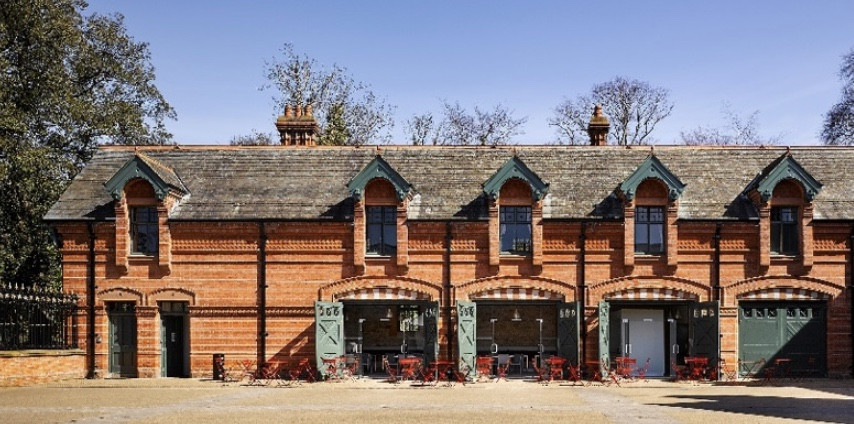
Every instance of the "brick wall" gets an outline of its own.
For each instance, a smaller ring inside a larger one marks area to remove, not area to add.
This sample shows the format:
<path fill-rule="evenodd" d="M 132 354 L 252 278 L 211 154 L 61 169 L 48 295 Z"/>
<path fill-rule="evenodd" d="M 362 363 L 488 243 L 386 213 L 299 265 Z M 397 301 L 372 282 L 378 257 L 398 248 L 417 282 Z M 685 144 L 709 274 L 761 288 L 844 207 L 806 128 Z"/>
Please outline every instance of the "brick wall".
<path fill-rule="evenodd" d="M 0 387 L 15 386 L 23 386 L 68 379 L 81 378 L 85 376 L 84 352 L 80 350 L 63 350 L 59 351 L 45 350 L 0 352 Z"/>
<path fill-rule="evenodd" d="M 446 270 L 445 222 L 408 222 L 408 262 L 392 258 L 364 258 L 364 267 L 354 265 L 354 230 L 352 224 L 339 222 L 267 223 L 267 358 L 283 359 L 314 356 L 314 300 L 332 300 L 334 283 L 357 277 L 356 284 L 422 287 L 434 301 L 444 301 L 438 290 L 449 277 L 455 298 L 464 299 L 475 281 L 494 277 L 498 284 L 533 284 L 537 281 L 552 281 L 572 300 L 579 284 L 580 223 L 543 221 L 542 266 L 536 266 L 527 257 L 491 257 L 489 221 L 452 222 L 451 233 L 450 271 Z M 254 223 L 170 222 L 171 270 L 166 274 L 156 258 L 130 258 L 126 272 L 116 266 L 116 229 L 112 223 L 96 224 L 97 332 L 103 339 L 96 346 L 96 363 L 101 376 L 108 365 L 107 321 L 103 297 L 123 291 L 136 298 L 143 311 L 139 313 L 139 369 L 140 376 L 159 376 L 160 365 L 158 294 L 170 290 L 187 293 L 189 308 L 190 367 L 194 377 L 210 374 L 212 353 L 226 353 L 227 362 L 256 358 L 259 266 L 259 226 Z M 822 290 L 830 294 L 828 350 L 830 373 L 845 374 L 851 362 L 850 304 L 843 289 L 851 273 L 847 260 L 850 223 L 813 223 L 814 253 L 812 266 L 783 258 L 771 258 L 767 266 L 761 266 L 759 224 L 735 223 L 723 225 L 721 242 L 722 350 L 734 362 L 737 348 L 736 294 L 748 280 L 759 286 L 779 284 L 765 277 L 787 277 L 786 284 Z M 624 266 L 624 222 L 601 222 L 587 225 L 585 280 L 587 287 L 587 356 L 597 355 L 596 304 L 609 293 L 638 286 L 671 285 L 696 294 L 701 302 L 711 298 L 715 223 L 679 222 L 676 261 L 653 257 L 635 260 L 633 268 Z M 57 226 L 63 238 L 64 289 L 81 295 L 80 328 L 85 329 L 86 267 L 88 236 L 85 225 L 67 224 Z M 86 331 L 80 330 L 78 345 L 86 346 Z M 446 343 L 445 330 L 439 329 L 440 339 Z M 439 326 L 447 324 L 448 317 L 443 315 Z"/>

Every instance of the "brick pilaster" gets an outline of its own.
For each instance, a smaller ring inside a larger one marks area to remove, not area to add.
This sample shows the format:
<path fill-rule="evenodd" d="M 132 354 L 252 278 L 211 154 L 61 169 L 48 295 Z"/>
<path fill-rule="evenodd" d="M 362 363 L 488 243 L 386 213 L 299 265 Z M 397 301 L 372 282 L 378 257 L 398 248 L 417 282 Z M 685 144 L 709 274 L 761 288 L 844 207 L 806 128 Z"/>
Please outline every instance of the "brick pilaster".
<path fill-rule="evenodd" d="M 666 253 L 667 265 L 670 267 L 676 267 L 678 264 L 678 226 L 677 222 L 678 218 L 678 201 L 668 203 L 666 217 Z"/>
<path fill-rule="evenodd" d="M 805 204 L 802 209 L 801 223 L 800 227 L 801 237 L 801 248 L 804 268 L 811 268 L 814 262 L 813 255 L 814 247 L 813 224 L 812 226 L 813 214 L 813 206 L 810 204 Z"/>
<path fill-rule="evenodd" d="M 115 202 L 115 213 L 116 219 L 115 230 L 115 264 L 118 271 L 122 274 L 126 274 L 128 270 L 129 242 L 129 216 L 126 198 L 122 197 L 120 200 Z"/>
<path fill-rule="evenodd" d="M 543 244 L 542 201 L 537 201 L 532 206 L 532 214 L 531 218 L 532 232 L 532 264 L 537 271 L 541 271 L 543 263 Z"/>
<path fill-rule="evenodd" d="M 397 228 L 397 258 L 398 275 L 406 275 L 408 272 L 409 263 L 408 244 L 409 237 L 407 220 L 408 200 L 405 199 L 397 205 L 396 216 L 397 220 L 396 224 Z"/>
<path fill-rule="evenodd" d="M 634 265 L 634 259 L 635 255 L 634 251 L 635 227 L 635 205 L 633 200 L 626 200 L 624 210 L 624 242 L 623 251 L 625 272 L 628 276 L 632 273 Z"/>
<path fill-rule="evenodd" d="M 499 220 L 499 209 L 497 201 L 491 201 L 488 209 L 489 243 L 489 265 L 495 267 L 499 266 L 500 262 L 500 244 L 499 229 L 500 225 Z"/>
<path fill-rule="evenodd" d="M 353 262 L 356 275 L 362 275 L 365 270 L 365 257 L 366 229 L 365 208 L 364 201 L 357 199 L 354 205 L 353 226 Z"/>

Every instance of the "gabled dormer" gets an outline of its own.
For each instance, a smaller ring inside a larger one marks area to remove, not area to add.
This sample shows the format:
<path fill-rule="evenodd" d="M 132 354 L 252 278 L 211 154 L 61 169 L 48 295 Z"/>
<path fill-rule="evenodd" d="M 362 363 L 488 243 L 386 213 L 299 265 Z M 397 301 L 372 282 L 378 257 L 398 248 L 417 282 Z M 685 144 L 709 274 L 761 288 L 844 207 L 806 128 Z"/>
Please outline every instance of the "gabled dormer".
<path fill-rule="evenodd" d="M 371 181 L 377 178 L 382 178 L 391 183 L 394 188 L 397 197 L 399 201 L 403 201 L 410 193 L 412 186 L 380 156 L 378 155 L 368 164 L 354 177 L 350 181 L 347 185 L 347 187 L 354 199 L 358 201 L 363 199 L 365 188 Z"/>
<path fill-rule="evenodd" d="M 483 192 L 488 200 L 489 234 L 489 262 L 492 267 L 499 267 L 504 261 L 511 265 L 520 260 L 529 260 L 535 273 L 540 273 L 542 265 L 543 238 L 542 227 L 542 210 L 543 200 L 547 194 L 549 184 L 545 182 L 519 158 L 514 156 L 502 165 L 483 185 Z"/>
<path fill-rule="evenodd" d="M 634 200 L 638 187 L 646 180 L 652 178 L 660 180 L 667 188 L 669 200 L 673 201 L 678 199 L 681 195 L 686 185 L 680 181 L 678 177 L 674 174 L 665 166 L 661 162 L 656 156 L 650 155 L 645 160 L 626 180 L 621 183 L 620 190 L 627 199 Z"/>
<path fill-rule="evenodd" d="M 758 212 L 759 217 L 760 265 L 766 271 L 772 263 L 772 257 L 784 261 L 799 260 L 805 270 L 813 265 L 813 235 L 812 230 L 813 208 L 813 199 L 821 191 L 822 183 L 817 180 L 792 157 L 791 153 L 787 152 L 770 164 L 749 183 L 744 192 L 752 201 Z"/>
<path fill-rule="evenodd" d="M 677 221 L 678 217 L 678 201 L 686 185 L 655 156 L 650 154 L 633 173 L 620 184 L 619 189 L 620 195 L 623 200 L 625 225 L 624 238 L 624 263 L 629 273 L 637 258 L 641 258 L 645 261 L 656 261 L 663 260 L 671 269 L 677 265 L 678 231 Z"/>
<path fill-rule="evenodd" d="M 810 203 L 813 199 L 821 190 L 822 184 L 818 181 L 797 162 L 791 155 L 787 153 L 776 160 L 750 183 L 745 191 L 749 194 L 750 191 L 755 190 L 763 202 L 768 202 L 771 198 L 775 187 L 781 182 L 787 179 L 791 179 L 796 181 L 803 187 L 803 192 L 804 202 Z"/>
<path fill-rule="evenodd" d="M 163 201 L 171 191 L 180 197 L 189 193 L 175 172 L 171 168 L 144 154 L 137 154 L 127 162 L 103 185 L 115 200 L 121 200 L 126 184 L 137 177 L 148 182 L 153 189 L 157 199 Z"/>
<path fill-rule="evenodd" d="M 104 185 L 107 190 L 115 201 L 115 265 L 120 274 L 127 273 L 128 267 L 137 262 L 149 265 L 153 262 L 159 266 L 163 274 L 169 274 L 171 270 L 171 239 L 168 224 L 168 213 L 182 197 L 187 196 L 189 192 L 173 169 L 146 155 L 138 153 L 124 164 Z"/>
<path fill-rule="evenodd" d="M 378 265 L 384 265 L 391 260 L 396 264 L 398 275 L 405 275 L 408 271 L 408 229 L 407 225 L 408 205 L 413 190 L 412 185 L 381 157 L 378 155 L 348 182 L 347 187 L 354 200 L 354 264 L 357 274 L 364 273 L 367 258 Z"/>
<path fill-rule="evenodd" d="M 531 190 L 531 196 L 533 201 L 541 201 L 547 193 L 549 184 L 543 181 L 532 171 L 528 168 L 522 160 L 515 156 L 502 165 L 483 185 L 483 190 L 489 199 L 496 201 L 500 196 L 501 189 L 508 180 L 513 179 L 518 179 L 527 183 Z"/>

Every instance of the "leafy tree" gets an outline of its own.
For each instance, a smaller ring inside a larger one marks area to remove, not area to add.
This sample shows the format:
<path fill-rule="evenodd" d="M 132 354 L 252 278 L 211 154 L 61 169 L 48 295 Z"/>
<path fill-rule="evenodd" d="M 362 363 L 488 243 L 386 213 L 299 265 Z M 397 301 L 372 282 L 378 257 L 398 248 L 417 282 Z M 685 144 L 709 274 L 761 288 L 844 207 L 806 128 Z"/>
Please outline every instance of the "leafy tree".
<path fill-rule="evenodd" d="M 725 128 L 699 127 L 689 131 L 680 132 L 682 142 L 687 145 L 773 145 L 779 142 L 780 136 L 760 136 L 759 131 L 759 125 L 757 120 L 759 112 L 755 111 L 745 117 L 739 115 L 733 111 L 730 105 L 725 104 L 722 113 L 728 123 Z"/>
<path fill-rule="evenodd" d="M 0 280 L 31 285 L 58 284 L 59 271 L 56 252 L 41 219 L 72 178 L 93 154 L 99 143 L 132 144 L 159 144 L 169 142 L 171 135 L 165 130 L 164 121 L 176 115 L 154 85 L 154 74 L 147 45 L 133 40 L 125 31 L 122 16 L 83 15 L 87 2 L 80 0 L 5 0 L 0 8 L 0 190 L 4 194 L 0 199 Z"/>
<path fill-rule="evenodd" d="M 432 114 L 428 113 L 414 116 L 407 122 L 407 131 L 413 144 L 418 145 L 432 144 L 437 145 L 498 145 L 510 143 L 513 137 L 524 133 L 521 128 L 528 118 L 513 118 L 513 112 L 500 104 L 496 105 L 492 110 L 485 110 L 475 107 L 473 115 L 469 113 L 457 102 L 453 104 L 443 101 L 443 119 L 437 123 Z"/>
<path fill-rule="evenodd" d="M 319 144 L 326 145 L 360 145 L 370 143 L 388 143 L 391 136 L 390 131 L 393 126 L 392 108 L 374 94 L 366 84 L 355 81 L 345 68 L 335 65 L 327 69 L 322 67 L 315 59 L 295 53 L 292 44 L 286 43 L 280 51 L 281 56 L 266 64 L 266 75 L 269 82 L 264 88 L 276 90 L 275 101 L 279 110 L 283 110 L 285 105 L 312 105 L 314 114 L 321 128 Z"/>
<path fill-rule="evenodd" d="M 843 56 L 842 64 L 839 75 L 843 82 L 842 97 L 839 103 L 835 104 L 825 116 L 825 121 L 821 137 L 824 144 L 829 145 L 854 145 L 854 47 L 847 54 Z"/>
<path fill-rule="evenodd" d="M 594 85 L 589 94 L 579 96 L 573 100 L 568 98 L 556 107 L 554 116 L 549 120 L 549 124 L 557 127 L 557 143 L 562 144 L 586 144 L 590 141 L 586 130 L 595 104 L 599 104 L 610 122 L 609 143 L 623 145 L 645 144 L 650 141 L 649 136 L 659 122 L 671 114 L 673 106 L 669 99 L 669 91 L 663 88 L 652 86 L 648 83 L 623 77 L 617 77 L 610 81 Z"/>

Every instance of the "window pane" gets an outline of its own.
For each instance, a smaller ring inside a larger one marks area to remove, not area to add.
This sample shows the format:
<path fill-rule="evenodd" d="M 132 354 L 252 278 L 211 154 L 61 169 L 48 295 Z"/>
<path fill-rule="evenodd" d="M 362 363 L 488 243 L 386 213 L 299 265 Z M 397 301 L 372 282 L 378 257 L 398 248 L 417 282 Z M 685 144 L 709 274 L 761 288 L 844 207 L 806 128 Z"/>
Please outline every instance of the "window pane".
<path fill-rule="evenodd" d="M 649 215 L 649 221 L 652 222 L 658 223 L 662 223 L 664 222 L 663 215 L 664 215 L 663 208 L 657 207 L 653 208 L 650 208 Z"/>
<path fill-rule="evenodd" d="M 396 224 L 396 211 L 394 207 L 384 207 L 383 210 L 383 222 L 386 224 Z"/>
<path fill-rule="evenodd" d="M 648 212 L 648 208 L 644 207 L 639 207 L 637 208 L 636 209 L 636 214 L 635 218 L 636 222 L 643 223 L 645 223 L 649 221 Z"/>
<path fill-rule="evenodd" d="M 369 253 L 373 253 L 377 254 L 380 253 L 382 242 L 382 224 L 369 224 L 367 230 L 367 250 Z"/>
<path fill-rule="evenodd" d="M 798 250 L 797 243 L 797 228 L 795 225 L 787 224 L 781 228 L 782 232 L 782 253 L 789 254 L 797 254 Z"/>
<path fill-rule="evenodd" d="M 770 238 L 771 244 L 770 248 L 771 252 L 777 254 L 782 253 L 781 232 L 781 224 L 772 222 L 770 230 Z"/>
<path fill-rule="evenodd" d="M 526 253 L 530 251 L 531 247 L 531 208 L 523 206 L 506 206 L 500 208 L 499 237 L 502 252 L 513 253 Z"/>
<path fill-rule="evenodd" d="M 781 208 L 780 215 L 780 221 L 786 223 L 794 223 L 795 221 L 795 212 L 794 208 Z"/>
<path fill-rule="evenodd" d="M 649 253 L 659 253 L 663 252 L 663 224 L 649 224 Z"/>

